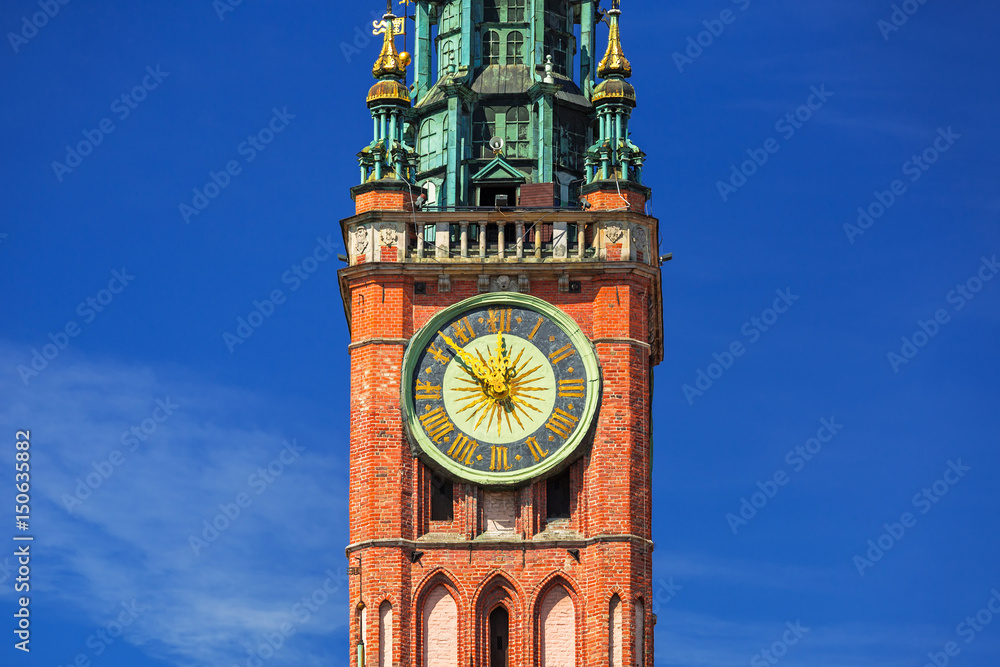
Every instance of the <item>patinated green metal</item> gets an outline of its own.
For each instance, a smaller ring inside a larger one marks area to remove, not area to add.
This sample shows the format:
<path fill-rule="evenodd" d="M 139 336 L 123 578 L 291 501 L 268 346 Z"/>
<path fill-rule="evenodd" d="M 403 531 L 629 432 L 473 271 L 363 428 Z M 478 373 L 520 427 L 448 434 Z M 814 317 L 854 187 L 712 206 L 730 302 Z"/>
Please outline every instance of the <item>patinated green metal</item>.
<path fill-rule="evenodd" d="M 629 118 L 636 101 L 635 90 L 625 79 L 632 74 L 621 41 L 617 2 L 602 16 L 595 0 L 417 0 L 407 6 L 415 56 L 406 72 L 400 76 L 394 49 L 386 44 L 374 69 L 382 87 L 368 96 L 374 122 L 373 140 L 359 155 L 362 181 L 399 178 L 426 189 L 430 209 L 480 205 L 478 189 L 484 186 L 472 177 L 498 154 L 525 177 L 525 184 L 551 183 L 552 206 L 574 206 L 580 185 L 603 180 L 631 181 L 641 185 L 644 154 L 630 139 Z M 603 21 L 609 25 L 607 51 L 598 66 L 597 25 Z M 409 87 L 406 99 L 390 85 L 399 79 Z M 490 139 L 504 140 L 503 148 L 490 147 Z M 598 74 L 606 79 L 598 85 Z"/>

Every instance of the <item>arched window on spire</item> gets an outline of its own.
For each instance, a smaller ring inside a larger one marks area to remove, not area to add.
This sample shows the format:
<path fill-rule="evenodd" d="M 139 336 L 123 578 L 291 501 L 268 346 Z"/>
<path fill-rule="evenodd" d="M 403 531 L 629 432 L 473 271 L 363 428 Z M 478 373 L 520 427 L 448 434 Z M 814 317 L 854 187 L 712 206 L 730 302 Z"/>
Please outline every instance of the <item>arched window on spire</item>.
<path fill-rule="evenodd" d="M 483 33 L 482 48 L 482 61 L 484 66 L 494 65 L 499 64 L 500 56 L 500 35 L 498 31 L 493 30 L 489 30 Z"/>
<path fill-rule="evenodd" d="M 439 73 L 439 79 L 449 72 L 449 65 L 453 64 L 457 64 L 457 53 L 456 41 L 453 39 L 447 39 L 442 44 L 438 65 Z"/>
<path fill-rule="evenodd" d="M 521 32 L 517 31 L 512 31 L 507 35 L 506 42 L 506 65 L 524 64 L 523 52 L 524 38 Z"/>

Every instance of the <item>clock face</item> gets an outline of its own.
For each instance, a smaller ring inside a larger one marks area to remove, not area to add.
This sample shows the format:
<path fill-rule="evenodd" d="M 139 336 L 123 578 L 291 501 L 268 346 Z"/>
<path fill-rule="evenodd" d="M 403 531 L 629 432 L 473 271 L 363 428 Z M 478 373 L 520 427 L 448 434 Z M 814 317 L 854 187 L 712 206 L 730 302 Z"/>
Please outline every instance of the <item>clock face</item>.
<path fill-rule="evenodd" d="M 473 297 L 440 312 L 412 338 L 403 361 L 403 390 L 408 428 L 416 450 L 431 465 L 463 479 L 485 485 L 509 485 L 527 482 L 553 469 L 572 455 L 589 430 L 599 400 L 600 374 L 594 347 L 569 316 L 537 297 L 505 293 Z"/>

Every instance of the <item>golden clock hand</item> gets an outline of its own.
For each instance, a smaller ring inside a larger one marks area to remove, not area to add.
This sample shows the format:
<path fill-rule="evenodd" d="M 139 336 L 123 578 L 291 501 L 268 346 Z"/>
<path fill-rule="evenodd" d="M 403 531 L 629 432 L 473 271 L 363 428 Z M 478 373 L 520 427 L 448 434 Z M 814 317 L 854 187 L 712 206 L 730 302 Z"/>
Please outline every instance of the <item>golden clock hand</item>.
<path fill-rule="evenodd" d="M 488 370 L 474 357 L 459 346 L 449 337 L 442 333 L 441 335 L 447 344 L 454 349 L 459 358 L 469 367 L 471 372 L 480 381 L 485 383 L 488 379 Z"/>

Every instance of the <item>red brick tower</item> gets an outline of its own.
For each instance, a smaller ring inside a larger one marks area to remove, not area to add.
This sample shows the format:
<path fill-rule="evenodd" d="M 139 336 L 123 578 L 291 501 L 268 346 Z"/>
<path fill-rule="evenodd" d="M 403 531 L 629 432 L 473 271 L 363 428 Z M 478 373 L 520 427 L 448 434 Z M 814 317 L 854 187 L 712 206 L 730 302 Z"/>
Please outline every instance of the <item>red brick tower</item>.
<path fill-rule="evenodd" d="M 349 263 L 340 272 L 340 287 L 351 335 L 350 534 L 351 664 L 406 667 L 653 666 L 651 559 L 651 369 L 662 357 L 662 304 L 656 219 L 644 214 L 650 190 L 641 184 L 642 153 L 631 143 L 626 123 L 636 98 L 620 43 L 617 1 L 609 13 L 608 51 L 596 70 L 605 81 L 588 89 L 594 123 L 575 205 L 519 206 L 523 196 L 558 189 L 537 179 L 554 170 L 538 170 L 510 189 L 513 199 L 490 207 L 424 206 L 415 152 L 405 141 L 415 113 L 404 78 L 408 55 L 395 52 L 392 15 L 384 20 L 385 36 L 368 101 L 376 127 L 375 140 L 359 154 L 363 183 L 352 190 L 357 213 L 341 222 Z M 489 169 L 505 174 L 519 173 L 498 148 Z M 549 70 L 535 73 L 540 86 L 570 86 Z M 592 22 L 593 2 L 572 4 L 580 21 Z M 433 21 L 435 8 L 419 0 L 416 15 Z M 457 95 L 474 105 L 475 89 Z M 464 86 L 451 75 L 447 86 Z"/>

